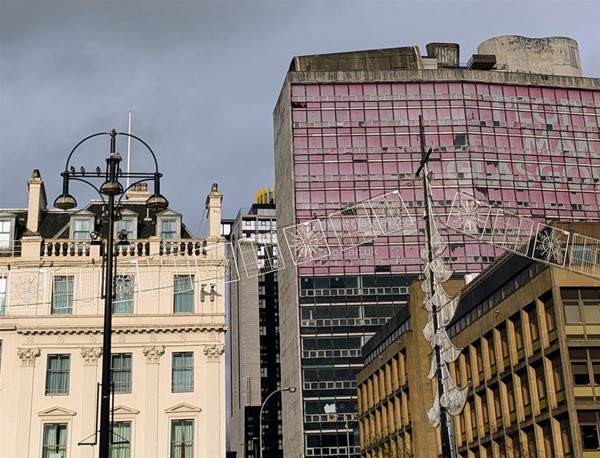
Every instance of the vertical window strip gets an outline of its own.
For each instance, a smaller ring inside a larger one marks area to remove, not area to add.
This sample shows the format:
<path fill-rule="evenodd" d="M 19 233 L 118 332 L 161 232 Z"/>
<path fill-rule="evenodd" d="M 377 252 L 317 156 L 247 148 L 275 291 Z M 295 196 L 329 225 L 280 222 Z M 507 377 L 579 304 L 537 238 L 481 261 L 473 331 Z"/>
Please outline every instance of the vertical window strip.
<path fill-rule="evenodd" d="M 173 353 L 172 362 L 172 392 L 190 392 L 194 390 L 193 370 L 194 366 L 193 357 L 193 352 L 179 352 Z"/>
<path fill-rule="evenodd" d="M 51 314 L 72 314 L 73 287 L 74 279 L 72 275 L 58 275 L 54 277 L 53 290 L 53 294 L 51 310 Z"/>
<path fill-rule="evenodd" d="M 6 291 L 7 279 L 3 273 L 0 273 L 0 316 L 3 316 L 5 314 L 6 298 Z"/>

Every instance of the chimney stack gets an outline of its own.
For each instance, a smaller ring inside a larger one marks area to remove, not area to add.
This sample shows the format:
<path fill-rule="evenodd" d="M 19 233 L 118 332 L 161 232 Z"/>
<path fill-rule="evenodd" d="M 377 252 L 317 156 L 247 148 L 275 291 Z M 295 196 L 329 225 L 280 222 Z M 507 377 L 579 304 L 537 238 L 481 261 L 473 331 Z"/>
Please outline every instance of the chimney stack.
<path fill-rule="evenodd" d="M 222 195 L 218 190 L 218 184 L 213 182 L 209 195 L 207 196 L 205 208 L 207 209 L 207 218 L 208 222 L 207 239 L 217 240 L 221 235 L 221 209 Z"/>
<path fill-rule="evenodd" d="M 28 181 L 29 197 L 28 202 L 27 225 L 27 231 L 31 234 L 37 234 L 39 231 L 39 227 L 41 216 L 41 211 L 47 207 L 47 201 L 45 189 L 40 173 L 38 169 L 34 169 L 31 177 Z"/>

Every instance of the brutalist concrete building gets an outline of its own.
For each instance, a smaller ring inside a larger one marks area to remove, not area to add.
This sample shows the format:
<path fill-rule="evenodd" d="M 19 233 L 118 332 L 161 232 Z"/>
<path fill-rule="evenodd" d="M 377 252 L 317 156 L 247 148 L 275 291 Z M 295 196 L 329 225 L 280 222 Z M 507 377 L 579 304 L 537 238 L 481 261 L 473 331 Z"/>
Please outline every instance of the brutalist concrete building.
<path fill-rule="evenodd" d="M 424 56 L 417 46 L 388 49 L 293 57 L 274 111 L 277 217 L 280 229 L 326 216 L 396 189 L 417 223 L 400 232 L 379 237 L 370 244 L 347 249 L 328 232 L 329 257 L 299 265 L 288 263 L 279 274 L 282 384 L 302 388 L 283 399 L 284 456 L 356 456 L 359 452 L 356 423 L 357 405 L 355 376 L 362 366 L 361 347 L 386 320 L 405 305 L 409 285 L 423 270 L 419 254 L 425 240 L 421 217 L 423 193 L 415 174 L 421 158 L 418 117 L 422 117 L 427 149 L 432 148 L 429 169 L 433 172 L 432 191 L 436 214 L 441 220 L 448 212 L 458 189 L 512 213 L 539 220 L 600 221 L 600 117 L 600 78 L 582 77 L 577 42 L 567 38 L 530 38 L 507 36 L 485 40 L 463 66 L 457 44 L 430 43 Z M 448 230 L 441 232 L 450 248 L 444 260 L 457 274 L 479 272 L 495 259 L 499 250 Z"/>

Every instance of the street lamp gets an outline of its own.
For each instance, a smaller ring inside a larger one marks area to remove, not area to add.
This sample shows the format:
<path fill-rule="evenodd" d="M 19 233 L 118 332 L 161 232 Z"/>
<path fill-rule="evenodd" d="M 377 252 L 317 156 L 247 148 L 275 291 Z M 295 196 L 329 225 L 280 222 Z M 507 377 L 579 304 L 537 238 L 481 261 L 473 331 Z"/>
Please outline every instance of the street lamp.
<path fill-rule="evenodd" d="M 262 424 L 263 410 L 266 404 L 271 397 L 275 394 L 279 392 L 288 392 L 293 393 L 297 390 L 295 386 L 290 387 L 282 388 L 277 389 L 270 393 L 262 403 L 259 415 L 259 457 L 262 458 L 263 456 L 263 437 Z"/>
<path fill-rule="evenodd" d="M 108 224 L 106 253 L 104 321 L 103 332 L 101 398 L 100 419 L 99 458 L 109 458 L 111 440 L 110 433 L 110 377 L 112 316 L 114 269 L 113 265 L 114 257 L 114 222 L 118 219 L 115 207 L 115 197 L 124 195 L 128 189 L 140 183 L 150 181 L 154 181 L 154 193 L 146 202 L 147 208 L 157 211 L 163 210 L 168 206 L 168 202 L 160 193 L 160 179 L 162 175 L 158 170 L 157 158 L 151 148 L 142 139 L 127 133 L 118 133 L 114 129 L 109 132 L 102 132 L 91 135 L 80 141 L 71 151 L 67 159 L 65 170 L 61 175 L 63 179 L 63 193 L 54 200 L 54 206 L 59 209 L 68 210 L 75 208 L 77 204 L 76 200 L 69 192 L 69 181 L 78 181 L 86 183 L 98 193 L 102 200 L 105 208 L 104 219 Z M 106 160 L 106 168 L 104 172 L 98 167 L 95 175 L 91 173 L 86 173 L 82 166 L 79 172 L 70 164 L 72 156 L 80 145 L 92 138 L 104 135 L 110 135 L 110 151 L 109 156 Z M 120 135 L 132 138 L 143 144 L 151 155 L 155 166 L 153 172 L 123 172 L 120 168 L 121 156 L 116 150 L 116 138 Z M 121 178 L 133 179 L 134 183 L 125 189 L 120 182 Z M 99 189 L 91 180 L 103 181 Z"/>

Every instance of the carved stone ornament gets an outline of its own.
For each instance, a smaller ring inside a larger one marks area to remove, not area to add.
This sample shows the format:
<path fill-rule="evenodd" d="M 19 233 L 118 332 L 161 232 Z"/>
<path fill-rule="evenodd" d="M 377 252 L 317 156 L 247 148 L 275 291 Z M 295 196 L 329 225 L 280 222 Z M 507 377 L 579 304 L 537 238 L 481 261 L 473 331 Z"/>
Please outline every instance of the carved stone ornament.
<path fill-rule="evenodd" d="M 81 349 L 81 356 L 83 357 L 85 365 L 97 365 L 98 360 L 102 353 L 102 348 L 98 347 L 85 347 Z"/>
<path fill-rule="evenodd" d="M 143 353 L 146 357 L 146 362 L 149 363 L 155 363 L 153 364 L 159 363 L 160 356 L 164 355 L 165 350 L 164 346 L 161 345 L 157 346 L 143 346 Z"/>
<path fill-rule="evenodd" d="M 23 366 L 35 366 L 35 358 L 39 356 L 41 352 L 39 348 L 17 348 L 17 354 L 21 361 Z"/>
<path fill-rule="evenodd" d="M 204 353 L 209 361 L 211 360 L 216 361 L 218 361 L 220 357 L 224 352 L 224 345 L 220 344 L 217 344 L 213 345 L 208 345 L 204 347 Z"/>

